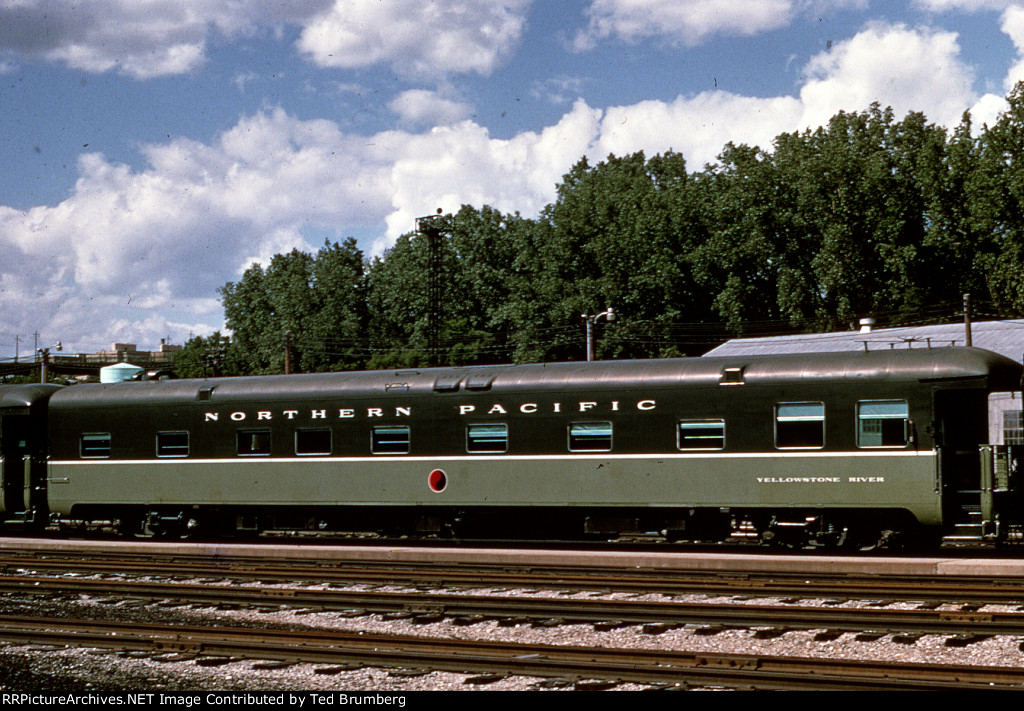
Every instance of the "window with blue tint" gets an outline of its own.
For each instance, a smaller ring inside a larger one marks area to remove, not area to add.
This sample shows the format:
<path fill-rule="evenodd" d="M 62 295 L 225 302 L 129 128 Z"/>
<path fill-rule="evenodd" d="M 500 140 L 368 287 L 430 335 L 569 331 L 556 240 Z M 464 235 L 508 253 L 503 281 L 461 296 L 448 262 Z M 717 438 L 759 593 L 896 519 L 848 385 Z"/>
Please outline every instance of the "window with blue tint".
<path fill-rule="evenodd" d="M 109 433 L 90 433 L 82 435 L 80 442 L 80 456 L 83 458 L 109 458 L 111 449 L 111 437 Z"/>
<path fill-rule="evenodd" d="M 723 419 L 710 419 L 702 420 L 679 420 L 677 431 L 677 445 L 680 450 L 714 450 L 723 449 L 725 444 L 725 424 Z"/>
<path fill-rule="evenodd" d="M 508 450 L 508 424 L 485 424 L 483 425 L 468 425 L 466 432 L 466 444 L 467 452 L 474 453 L 502 453 Z"/>
<path fill-rule="evenodd" d="M 186 431 L 177 431 L 175 432 L 158 432 L 156 442 L 156 453 L 158 457 L 186 457 L 189 453 L 189 433 Z"/>
<path fill-rule="evenodd" d="M 909 414 L 907 401 L 902 400 L 874 400 L 857 402 L 857 443 L 859 447 L 905 447 L 909 439 Z"/>
<path fill-rule="evenodd" d="M 409 426 L 374 426 L 371 433 L 371 452 L 377 454 L 391 454 L 406 453 L 410 452 L 411 434 Z"/>
<path fill-rule="evenodd" d="M 568 446 L 570 451 L 610 451 L 612 447 L 612 424 L 608 422 L 592 422 L 588 423 L 574 423 L 569 425 L 569 437 Z"/>
<path fill-rule="evenodd" d="M 776 448 L 823 448 L 825 439 L 825 411 L 824 404 L 820 402 L 792 402 L 777 404 L 775 430 Z"/>

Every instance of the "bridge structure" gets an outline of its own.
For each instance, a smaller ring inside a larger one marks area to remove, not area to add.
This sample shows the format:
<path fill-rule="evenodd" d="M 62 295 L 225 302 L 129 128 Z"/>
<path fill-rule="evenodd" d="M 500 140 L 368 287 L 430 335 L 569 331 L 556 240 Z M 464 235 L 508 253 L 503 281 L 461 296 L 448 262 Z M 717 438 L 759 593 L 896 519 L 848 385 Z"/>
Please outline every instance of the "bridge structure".
<path fill-rule="evenodd" d="M 56 354 L 52 353 L 44 355 L 38 352 L 33 358 L 13 361 L 9 360 L 0 362 L 0 381 L 9 376 L 39 375 L 45 359 L 47 372 L 51 375 L 60 375 L 70 377 L 98 377 L 101 368 L 123 362 L 127 362 L 147 370 L 166 370 L 174 367 L 174 352 L 111 352 L 107 353 Z"/>

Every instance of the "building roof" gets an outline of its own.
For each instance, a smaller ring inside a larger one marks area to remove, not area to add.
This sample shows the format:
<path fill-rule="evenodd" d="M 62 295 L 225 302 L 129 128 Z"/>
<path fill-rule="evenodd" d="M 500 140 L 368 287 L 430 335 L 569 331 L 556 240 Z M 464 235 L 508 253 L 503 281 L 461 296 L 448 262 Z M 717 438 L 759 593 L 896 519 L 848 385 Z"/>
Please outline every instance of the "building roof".
<path fill-rule="evenodd" d="M 950 324 L 873 329 L 869 332 L 853 331 L 813 334 L 804 334 L 770 337 L 732 339 L 706 353 L 705 357 L 794 353 L 809 353 L 916 348 L 934 348 L 966 345 L 966 334 L 964 322 Z M 992 351 L 1021 363 L 1024 353 L 1024 320 L 975 322 L 971 324 L 972 346 Z"/>

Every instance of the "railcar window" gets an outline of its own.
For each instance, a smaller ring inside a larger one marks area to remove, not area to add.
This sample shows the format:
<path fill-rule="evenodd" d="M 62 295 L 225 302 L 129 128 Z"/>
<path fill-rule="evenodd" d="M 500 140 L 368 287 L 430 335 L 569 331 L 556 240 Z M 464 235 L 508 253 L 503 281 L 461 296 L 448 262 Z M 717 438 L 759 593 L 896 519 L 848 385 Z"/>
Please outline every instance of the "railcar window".
<path fill-rule="evenodd" d="M 677 445 L 680 450 L 716 450 L 723 449 L 725 444 L 725 420 L 718 419 L 694 420 L 682 420 L 678 422 L 677 435 Z"/>
<path fill-rule="evenodd" d="M 508 424 L 487 424 L 485 425 L 468 425 L 466 432 L 467 441 L 466 446 L 467 452 L 474 453 L 486 452 L 497 453 L 506 452 L 508 447 Z"/>
<path fill-rule="evenodd" d="M 859 447 L 903 447 L 907 445 L 909 436 L 909 414 L 907 402 L 902 400 L 879 400 L 877 401 L 858 401 L 857 406 L 857 419 L 858 423 L 857 442 Z"/>
<path fill-rule="evenodd" d="M 80 441 L 80 456 L 83 458 L 109 458 L 111 449 L 111 437 L 109 433 L 90 433 L 88 434 L 83 434 Z"/>
<path fill-rule="evenodd" d="M 308 456 L 315 455 L 330 455 L 332 450 L 332 434 L 330 428 L 319 428 L 315 429 L 304 429 L 296 430 L 295 435 L 295 454 L 300 455 Z"/>
<path fill-rule="evenodd" d="M 265 456 L 271 454 L 271 435 L 270 430 L 239 430 L 237 433 L 237 454 L 240 456 Z"/>
<path fill-rule="evenodd" d="M 377 454 L 400 454 L 409 452 L 411 445 L 411 434 L 409 426 L 374 426 L 371 432 L 371 452 Z"/>
<path fill-rule="evenodd" d="M 825 412 L 824 404 L 820 402 L 798 402 L 794 403 L 777 403 L 776 408 L 776 448 L 822 448 L 824 444 Z"/>
<path fill-rule="evenodd" d="M 176 431 L 174 432 L 158 432 L 156 442 L 156 453 L 158 457 L 186 457 L 189 453 L 189 432 L 185 431 Z"/>
<path fill-rule="evenodd" d="M 613 432 L 612 423 L 608 422 L 592 422 L 588 423 L 572 423 L 569 427 L 569 436 L 568 447 L 570 451 L 610 451 L 612 447 L 612 436 Z"/>

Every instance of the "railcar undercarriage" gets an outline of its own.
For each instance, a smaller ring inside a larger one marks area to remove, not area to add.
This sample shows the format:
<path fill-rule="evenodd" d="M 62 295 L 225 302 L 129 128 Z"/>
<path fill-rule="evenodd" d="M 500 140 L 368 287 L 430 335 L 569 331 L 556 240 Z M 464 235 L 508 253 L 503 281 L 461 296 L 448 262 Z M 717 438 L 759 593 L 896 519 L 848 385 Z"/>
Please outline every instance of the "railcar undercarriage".
<path fill-rule="evenodd" d="M 114 507 L 77 507 L 71 517 L 57 521 L 65 531 L 84 531 L 98 527 L 111 529 L 124 536 L 143 538 L 222 538 L 245 537 L 275 531 L 351 534 L 361 533 L 390 538 L 428 538 L 459 540 L 518 539 L 563 541 L 582 540 L 611 540 L 634 535 L 655 535 L 669 542 L 707 543 L 744 542 L 789 549 L 842 549 L 865 550 L 939 544 L 943 535 L 936 527 L 923 527 L 905 510 L 875 510 L 779 511 L 764 509 L 696 508 L 659 508 L 645 509 L 494 507 L 461 508 L 433 507 L 216 507 L 188 506 Z"/>

